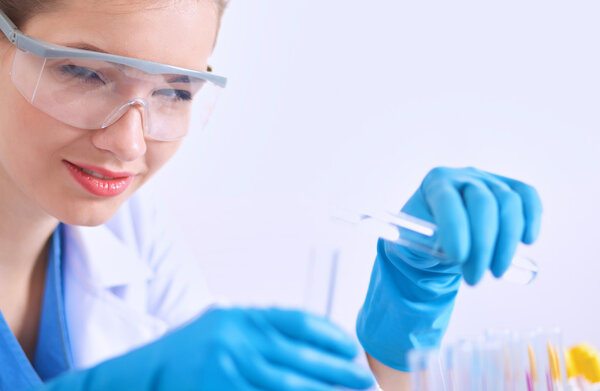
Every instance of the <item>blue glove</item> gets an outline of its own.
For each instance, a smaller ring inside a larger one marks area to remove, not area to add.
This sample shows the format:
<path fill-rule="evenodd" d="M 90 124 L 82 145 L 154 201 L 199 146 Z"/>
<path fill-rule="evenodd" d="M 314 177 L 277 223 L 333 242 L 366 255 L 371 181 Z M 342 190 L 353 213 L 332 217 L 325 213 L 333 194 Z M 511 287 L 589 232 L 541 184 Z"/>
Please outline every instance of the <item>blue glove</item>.
<path fill-rule="evenodd" d="M 518 181 L 471 168 L 435 168 L 427 175 L 419 188 L 403 208 L 403 212 L 434 223 L 438 226 L 438 239 L 448 259 L 444 261 L 422 253 L 417 253 L 399 245 L 382 240 L 378 241 L 378 252 L 366 298 L 357 320 L 357 334 L 362 345 L 370 355 L 387 366 L 404 371 L 409 370 L 406 355 L 413 348 L 438 347 L 448 324 L 461 279 L 472 285 L 480 281 L 488 268 L 495 277 L 501 277 L 509 267 L 519 242 L 534 243 L 540 228 L 542 209 L 540 198 L 533 187 Z"/>
<path fill-rule="evenodd" d="M 174 332 L 151 344 L 87 370 L 69 373 L 54 380 L 42 387 L 39 391 L 128 390 L 191 390 L 212 391 L 305 390 L 334 391 L 338 385 L 354 389 L 365 389 L 372 385 L 373 378 L 370 372 L 351 362 L 357 351 L 355 343 L 340 330 L 324 319 L 298 311 L 245 309 L 216 309 L 208 312 L 186 327 Z"/>

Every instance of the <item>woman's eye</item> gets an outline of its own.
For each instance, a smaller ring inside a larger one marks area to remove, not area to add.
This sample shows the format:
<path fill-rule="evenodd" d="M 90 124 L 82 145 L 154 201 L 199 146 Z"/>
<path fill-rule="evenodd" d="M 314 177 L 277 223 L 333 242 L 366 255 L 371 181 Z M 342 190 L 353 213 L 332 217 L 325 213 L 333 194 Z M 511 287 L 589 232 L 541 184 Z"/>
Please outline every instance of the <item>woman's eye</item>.
<path fill-rule="evenodd" d="M 171 100 L 178 101 L 192 101 L 192 93 L 188 91 L 175 89 L 162 89 L 154 92 L 153 94 L 156 95 L 167 98 Z"/>
<path fill-rule="evenodd" d="M 73 65 L 61 65 L 60 69 L 62 73 L 70 77 L 76 78 L 86 82 L 97 82 L 104 83 L 103 79 L 101 78 L 99 74 L 92 70 L 81 66 Z"/>

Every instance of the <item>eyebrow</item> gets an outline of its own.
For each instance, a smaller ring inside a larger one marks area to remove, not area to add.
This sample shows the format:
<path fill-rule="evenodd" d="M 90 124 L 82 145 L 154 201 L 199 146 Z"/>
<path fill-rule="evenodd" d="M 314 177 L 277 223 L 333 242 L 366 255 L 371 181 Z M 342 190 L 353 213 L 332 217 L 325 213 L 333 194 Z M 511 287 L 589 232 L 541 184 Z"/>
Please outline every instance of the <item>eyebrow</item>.
<path fill-rule="evenodd" d="M 182 83 L 189 84 L 193 83 L 204 82 L 205 80 L 194 78 L 190 78 L 189 76 L 183 75 L 177 75 L 167 80 L 168 83 Z"/>
<path fill-rule="evenodd" d="M 70 47 L 77 49 L 87 50 L 101 53 L 110 54 L 110 53 L 106 51 L 88 43 L 82 42 L 75 43 L 65 44 L 65 46 Z M 184 75 L 177 75 L 166 81 L 169 83 L 185 83 L 187 84 L 200 82 L 204 82 L 206 80 L 199 79 L 195 79 L 197 78 L 192 79 L 188 76 Z M 120 65 L 119 63 L 114 65 Z"/>
<path fill-rule="evenodd" d="M 97 52 L 108 54 L 110 54 L 108 52 L 95 46 L 88 43 L 80 42 L 75 43 L 65 44 L 65 46 L 77 49 L 79 49 Z"/>

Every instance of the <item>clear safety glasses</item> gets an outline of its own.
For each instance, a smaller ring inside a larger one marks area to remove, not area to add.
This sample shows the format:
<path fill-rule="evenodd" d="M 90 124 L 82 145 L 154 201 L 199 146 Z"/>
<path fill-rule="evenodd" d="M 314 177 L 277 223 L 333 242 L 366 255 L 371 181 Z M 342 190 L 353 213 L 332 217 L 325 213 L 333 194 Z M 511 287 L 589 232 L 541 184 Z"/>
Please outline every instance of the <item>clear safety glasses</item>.
<path fill-rule="evenodd" d="M 55 119 L 72 126 L 84 129 L 100 129 L 112 125 L 131 109 L 138 109 L 142 117 L 142 125 L 147 136 L 155 140 L 168 141 L 180 139 L 186 135 L 193 115 L 201 127 L 207 122 L 219 92 L 226 84 L 226 78 L 207 72 L 197 71 L 159 63 L 87 50 L 58 46 L 23 34 L 4 13 L 0 10 L 0 29 L 16 47 L 11 73 L 11 79 L 18 90 L 32 105 Z"/>

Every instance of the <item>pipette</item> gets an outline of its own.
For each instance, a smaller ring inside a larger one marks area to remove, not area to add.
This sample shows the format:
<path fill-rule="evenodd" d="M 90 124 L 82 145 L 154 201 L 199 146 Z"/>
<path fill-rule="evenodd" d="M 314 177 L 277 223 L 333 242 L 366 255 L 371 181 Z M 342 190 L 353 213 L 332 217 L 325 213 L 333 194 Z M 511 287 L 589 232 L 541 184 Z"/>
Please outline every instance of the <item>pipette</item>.
<path fill-rule="evenodd" d="M 332 215 L 332 219 L 355 225 L 383 239 L 397 243 L 415 251 L 431 255 L 442 260 L 447 260 L 447 256 L 443 251 L 437 238 L 437 225 L 402 212 L 393 213 L 387 212 L 356 212 L 348 210 L 338 210 Z M 526 257 L 516 254 L 509 268 L 503 276 L 503 280 L 518 284 L 526 285 L 532 282 L 537 276 L 538 268 L 534 261 Z"/>

